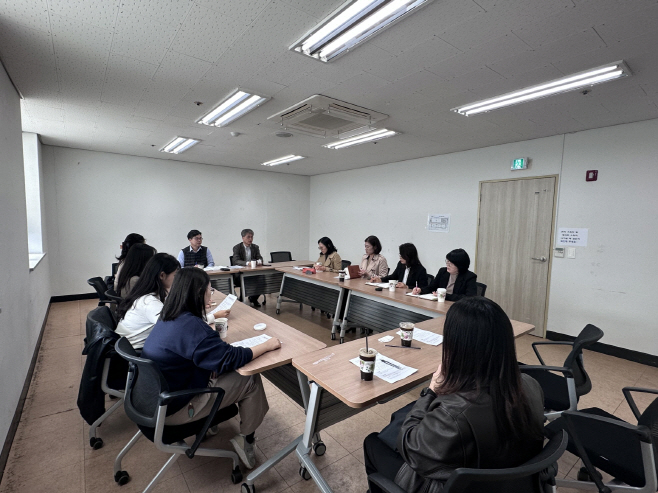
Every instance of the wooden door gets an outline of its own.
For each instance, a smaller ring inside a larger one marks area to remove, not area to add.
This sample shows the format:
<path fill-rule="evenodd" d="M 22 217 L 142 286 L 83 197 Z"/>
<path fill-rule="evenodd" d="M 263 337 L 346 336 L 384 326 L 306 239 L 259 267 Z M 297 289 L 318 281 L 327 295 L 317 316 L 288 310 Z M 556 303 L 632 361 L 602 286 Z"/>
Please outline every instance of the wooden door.
<path fill-rule="evenodd" d="M 532 335 L 544 336 L 552 245 L 552 231 L 556 183 L 556 176 L 488 182 L 480 182 L 480 199 L 476 261 L 476 271 L 479 281 L 487 285 L 486 297 L 496 301 L 505 311 L 510 318 L 536 325 Z"/>

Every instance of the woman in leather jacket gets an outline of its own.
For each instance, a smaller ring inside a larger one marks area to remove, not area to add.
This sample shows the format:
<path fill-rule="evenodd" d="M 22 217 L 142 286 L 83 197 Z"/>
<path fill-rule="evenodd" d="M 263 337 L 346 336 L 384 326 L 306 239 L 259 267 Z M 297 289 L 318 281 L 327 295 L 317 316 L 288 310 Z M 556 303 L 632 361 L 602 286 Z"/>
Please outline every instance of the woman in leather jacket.
<path fill-rule="evenodd" d="M 378 472 L 394 482 L 409 493 L 432 493 L 441 491 L 450 474 L 457 468 L 505 468 L 518 466 L 539 453 L 543 445 L 543 393 L 538 383 L 527 375 L 521 375 L 518 368 L 512 327 L 508 317 L 496 303 L 483 297 L 469 297 L 456 302 L 447 313 L 445 322 L 442 361 L 431 380 L 430 386 L 422 391 L 419 399 L 394 414 L 391 424 L 380 433 L 372 433 L 364 441 L 366 472 L 370 474 Z M 371 482 L 370 493 L 380 493 L 380 489 Z"/>

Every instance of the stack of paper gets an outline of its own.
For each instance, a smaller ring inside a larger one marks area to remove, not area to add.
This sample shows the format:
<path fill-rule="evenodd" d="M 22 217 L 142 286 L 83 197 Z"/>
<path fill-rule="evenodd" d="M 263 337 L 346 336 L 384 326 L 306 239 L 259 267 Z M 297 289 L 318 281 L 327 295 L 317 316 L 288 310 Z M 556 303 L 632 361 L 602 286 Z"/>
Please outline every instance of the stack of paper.
<path fill-rule="evenodd" d="M 389 287 L 389 283 L 381 283 L 367 282 L 364 284 L 378 287 L 387 288 Z"/>
<path fill-rule="evenodd" d="M 436 295 L 429 293 L 431 294 L 417 295 L 410 292 L 405 295 L 410 296 L 411 296 L 432 301 L 437 301 L 438 297 Z"/>
<path fill-rule="evenodd" d="M 376 357 L 375 369 L 374 376 L 382 379 L 389 383 L 394 383 L 407 377 L 418 371 L 417 369 L 404 365 L 379 353 L 378 353 Z M 351 359 L 350 362 L 360 367 L 360 359 L 358 356 L 357 358 Z"/>
<path fill-rule="evenodd" d="M 207 267 L 203 269 L 208 272 L 209 272 L 221 270 L 223 268 L 229 268 L 225 266 L 219 266 L 215 265 L 217 266 Z"/>
<path fill-rule="evenodd" d="M 223 302 L 209 313 L 214 315 L 217 311 L 222 310 L 230 310 L 233 305 L 237 299 L 237 296 L 230 294 L 222 301 Z"/>
<path fill-rule="evenodd" d="M 266 334 L 261 334 L 261 335 L 250 338 L 230 344 L 235 347 L 251 348 L 265 342 L 271 338 L 271 337 Z"/>

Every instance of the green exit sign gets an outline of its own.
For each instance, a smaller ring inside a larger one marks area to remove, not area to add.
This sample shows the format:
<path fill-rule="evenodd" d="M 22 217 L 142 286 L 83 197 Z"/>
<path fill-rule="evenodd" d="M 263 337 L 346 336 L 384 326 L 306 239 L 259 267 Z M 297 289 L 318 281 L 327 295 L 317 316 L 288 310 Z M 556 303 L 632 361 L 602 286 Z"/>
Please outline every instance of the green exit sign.
<path fill-rule="evenodd" d="M 516 170 L 527 169 L 528 162 L 528 158 L 519 158 L 512 160 L 511 168 L 512 170 Z"/>

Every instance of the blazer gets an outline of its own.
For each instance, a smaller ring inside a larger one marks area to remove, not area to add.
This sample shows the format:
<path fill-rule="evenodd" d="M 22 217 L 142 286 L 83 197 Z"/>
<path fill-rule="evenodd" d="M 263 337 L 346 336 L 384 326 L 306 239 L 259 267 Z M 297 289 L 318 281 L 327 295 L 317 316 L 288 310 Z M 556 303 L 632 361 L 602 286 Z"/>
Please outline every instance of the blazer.
<path fill-rule="evenodd" d="M 365 279 L 369 279 L 373 276 L 377 276 L 380 277 L 388 275 L 388 266 L 386 258 L 380 254 L 374 254 L 370 256 L 370 261 L 368 264 L 368 255 L 364 254 L 360 263 L 359 268 L 365 271 L 367 265 L 367 273 L 363 276 Z"/>
<path fill-rule="evenodd" d="M 426 286 L 428 281 L 426 269 L 420 263 L 418 265 L 411 267 L 406 284 L 408 288 L 412 289 L 417 286 L 422 288 Z M 406 265 L 398 261 L 395 271 L 389 275 L 381 278 L 381 282 L 387 282 L 390 280 L 398 280 L 400 283 L 403 280 L 406 268 Z"/>
<path fill-rule="evenodd" d="M 522 386 L 531 411 L 530 421 L 536 435 L 517 439 L 506 439 L 498 433 L 491 398 L 484 389 L 480 394 L 469 392 L 436 396 L 430 392 L 418 399 L 402 424 L 398 438 L 398 449 L 405 462 L 396 475 L 395 482 L 407 492 L 412 493 L 422 492 L 433 493 L 441 491 L 445 482 L 456 468 L 503 468 L 516 467 L 538 454 L 543 448 L 544 397 L 539 383 L 527 375 L 522 374 Z"/>
<path fill-rule="evenodd" d="M 476 296 L 477 292 L 476 280 L 478 275 L 468 270 L 467 273 L 458 273 L 453 289 L 453 293 L 446 295 L 446 301 L 457 301 L 465 297 L 472 296 Z M 425 294 L 433 292 L 440 288 L 446 288 L 448 284 L 450 276 L 446 267 L 442 267 L 438 272 L 432 282 L 427 286 L 421 289 L 421 294 Z"/>
<path fill-rule="evenodd" d="M 246 265 L 246 250 L 244 246 L 243 242 L 241 242 L 233 247 L 233 259 L 234 265 Z M 252 243 L 251 247 L 251 260 L 259 260 L 263 261 L 263 257 L 261 256 L 259 246 Z"/>
<path fill-rule="evenodd" d="M 334 252 L 325 259 L 325 255 L 321 254 L 316 262 L 319 263 L 325 267 L 327 271 L 332 272 L 337 272 L 342 270 L 342 260 L 340 256 L 337 252 Z"/>

